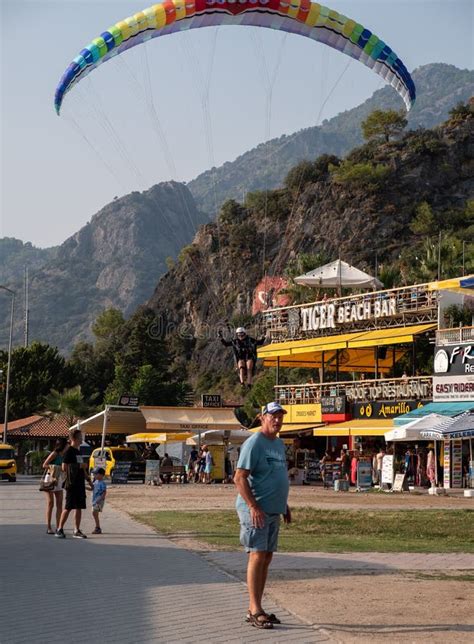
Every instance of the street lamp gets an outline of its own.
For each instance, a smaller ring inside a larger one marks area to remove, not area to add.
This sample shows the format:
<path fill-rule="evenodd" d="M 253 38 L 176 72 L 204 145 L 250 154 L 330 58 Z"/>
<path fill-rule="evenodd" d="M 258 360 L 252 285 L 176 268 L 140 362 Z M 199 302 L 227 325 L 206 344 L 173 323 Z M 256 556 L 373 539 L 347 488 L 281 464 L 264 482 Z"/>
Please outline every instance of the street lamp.
<path fill-rule="evenodd" d="M 13 324 L 14 314 L 15 292 L 12 290 L 0 284 L 0 289 L 4 290 L 11 294 L 12 298 L 11 303 L 10 328 L 9 337 L 7 370 L 6 385 L 5 400 L 4 423 L 3 442 L 7 443 L 8 415 L 9 396 L 10 378 L 11 359 L 12 345 Z"/>

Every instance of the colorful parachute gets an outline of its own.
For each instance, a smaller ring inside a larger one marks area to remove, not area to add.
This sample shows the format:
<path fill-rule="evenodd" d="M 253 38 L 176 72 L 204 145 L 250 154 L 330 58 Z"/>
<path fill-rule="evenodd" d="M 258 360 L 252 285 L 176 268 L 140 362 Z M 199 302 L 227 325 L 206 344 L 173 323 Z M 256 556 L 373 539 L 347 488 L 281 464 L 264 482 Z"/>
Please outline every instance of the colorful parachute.
<path fill-rule="evenodd" d="M 67 68 L 56 90 L 55 97 L 55 110 L 59 114 L 64 97 L 72 86 L 96 67 L 115 55 L 149 39 L 187 29 L 223 25 L 241 25 L 270 28 L 296 34 L 317 40 L 354 58 L 371 68 L 393 86 L 403 99 L 408 110 L 414 102 L 416 95 L 414 83 L 404 64 L 391 48 L 369 30 L 355 21 L 335 11 L 309 0 L 166 0 L 117 23 L 105 31 L 85 48 L 80 53 Z"/>

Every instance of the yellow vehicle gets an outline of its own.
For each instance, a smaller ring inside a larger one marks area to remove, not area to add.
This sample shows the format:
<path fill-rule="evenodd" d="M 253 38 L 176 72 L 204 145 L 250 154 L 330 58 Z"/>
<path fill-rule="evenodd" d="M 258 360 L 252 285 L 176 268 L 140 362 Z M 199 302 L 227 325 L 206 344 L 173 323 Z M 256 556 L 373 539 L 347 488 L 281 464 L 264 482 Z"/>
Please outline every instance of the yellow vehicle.
<path fill-rule="evenodd" d="M 89 471 L 91 472 L 98 465 L 102 466 L 101 457 L 105 459 L 105 468 L 106 476 L 110 476 L 117 462 L 130 462 L 131 465 L 128 477 L 129 480 L 145 480 L 145 461 L 140 457 L 135 448 L 131 447 L 117 446 L 111 447 L 104 447 L 103 453 L 101 448 L 94 449 L 89 459 Z"/>
<path fill-rule="evenodd" d="M 6 479 L 10 482 L 15 482 L 17 473 L 17 466 L 14 454 L 14 448 L 7 444 L 0 444 L 0 479 Z"/>

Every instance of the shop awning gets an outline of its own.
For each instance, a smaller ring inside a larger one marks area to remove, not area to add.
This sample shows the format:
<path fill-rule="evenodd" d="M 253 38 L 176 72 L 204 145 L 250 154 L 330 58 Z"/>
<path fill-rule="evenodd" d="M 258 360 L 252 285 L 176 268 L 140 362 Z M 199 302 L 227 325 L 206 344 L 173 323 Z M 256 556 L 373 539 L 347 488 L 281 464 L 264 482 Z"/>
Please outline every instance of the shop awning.
<path fill-rule="evenodd" d="M 429 403 L 421 407 L 414 409 L 406 414 L 399 416 L 394 419 L 394 426 L 401 426 L 407 423 L 430 414 L 438 414 L 444 416 L 452 417 L 457 415 L 466 411 L 474 410 L 474 402 L 435 402 Z"/>
<path fill-rule="evenodd" d="M 391 419 L 369 419 L 365 420 L 359 419 L 332 424 L 314 431 L 314 436 L 383 436 L 388 430 L 393 428 L 393 423 Z"/>
<path fill-rule="evenodd" d="M 421 432 L 426 439 L 447 440 L 465 438 L 472 438 L 474 435 L 474 412 L 465 412 L 453 418 L 446 417 L 435 427 L 430 430 L 425 430 Z"/>
<path fill-rule="evenodd" d="M 278 360 L 279 367 L 321 367 L 324 351 L 324 365 L 326 370 L 336 370 L 337 359 L 339 363 L 339 371 L 368 371 L 373 369 L 375 365 L 374 347 L 407 344 L 413 343 L 415 336 L 437 328 L 435 323 L 383 329 L 292 341 L 271 344 L 258 349 L 258 357 L 264 360 L 264 366 L 276 366 Z M 406 351 L 398 348 L 394 352 L 386 352 L 385 356 L 378 355 L 378 368 L 380 373 L 385 373 L 393 367 L 393 359 L 399 360 Z"/>
<path fill-rule="evenodd" d="M 139 433 L 127 436 L 125 441 L 128 443 L 155 443 L 159 444 L 169 442 L 184 442 L 194 435 L 190 432 L 174 433 L 169 432 L 165 433 Z"/>
<path fill-rule="evenodd" d="M 137 408 L 123 409 L 113 409 L 113 408 L 98 413 L 73 425 L 70 429 L 80 428 L 84 434 L 102 434 L 105 414 L 107 413 L 107 421 L 106 434 L 132 434 L 142 432 L 146 430 L 145 420 L 142 414 Z"/>
<path fill-rule="evenodd" d="M 474 274 L 462 277 L 455 278 L 439 281 L 431 282 L 428 286 L 428 290 L 447 290 L 452 291 L 466 295 L 474 295 Z"/>
<path fill-rule="evenodd" d="M 437 324 L 422 324 L 412 326 L 382 329 L 374 331 L 367 332 L 348 342 L 348 348 L 368 347 L 399 344 L 409 344 L 413 342 L 415 336 L 437 328 Z"/>
<path fill-rule="evenodd" d="M 389 431 L 385 434 L 385 440 L 389 442 L 425 440 L 421 434 L 422 430 L 429 429 L 436 427 L 448 417 L 438 414 L 433 414 L 433 413 L 412 421 L 402 426 L 396 427 Z"/>
<path fill-rule="evenodd" d="M 163 432 L 169 432 L 190 431 L 194 434 L 196 431 L 217 430 L 230 430 L 245 429 L 237 420 L 234 413 L 234 409 L 230 408 L 164 407 L 146 407 L 140 407 L 140 410 L 145 420 L 147 431 L 157 430 Z"/>
<path fill-rule="evenodd" d="M 314 424 L 293 424 L 289 424 L 283 425 L 280 431 L 280 436 L 287 436 L 294 433 L 295 435 L 299 432 L 311 432 L 312 436 L 314 430 L 319 427 L 323 427 L 325 425 L 322 423 Z"/>

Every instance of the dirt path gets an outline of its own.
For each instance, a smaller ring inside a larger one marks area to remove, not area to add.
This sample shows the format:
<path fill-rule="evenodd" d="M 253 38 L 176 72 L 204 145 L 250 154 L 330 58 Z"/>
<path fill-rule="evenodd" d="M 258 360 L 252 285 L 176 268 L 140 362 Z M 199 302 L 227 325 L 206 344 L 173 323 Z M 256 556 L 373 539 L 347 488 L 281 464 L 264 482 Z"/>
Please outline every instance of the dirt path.
<path fill-rule="evenodd" d="M 108 486 L 108 501 L 119 504 L 121 508 L 129 512 L 143 512 L 157 510 L 204 510 L 233 509 L 235 501 L 236 491 L 233 485 L 207 485 L 194 484 L 184 485 L 174 484 L 152 487 L 141 484 L 129 484 L 125 486 Z M 290 488 L 289 504 L 294 507 L 309 507 L 323 509 L 385 509 L 389 510 L 412 509 L 474 509 L 474 499 L 461 496 L 434 497 L 425 493 L 406 493 L 399 495 L 375 492 L 365 493 L 358 493 L 352 490 L 347 493 L 338 493 L 318 487 L 299 487 Z"/>

